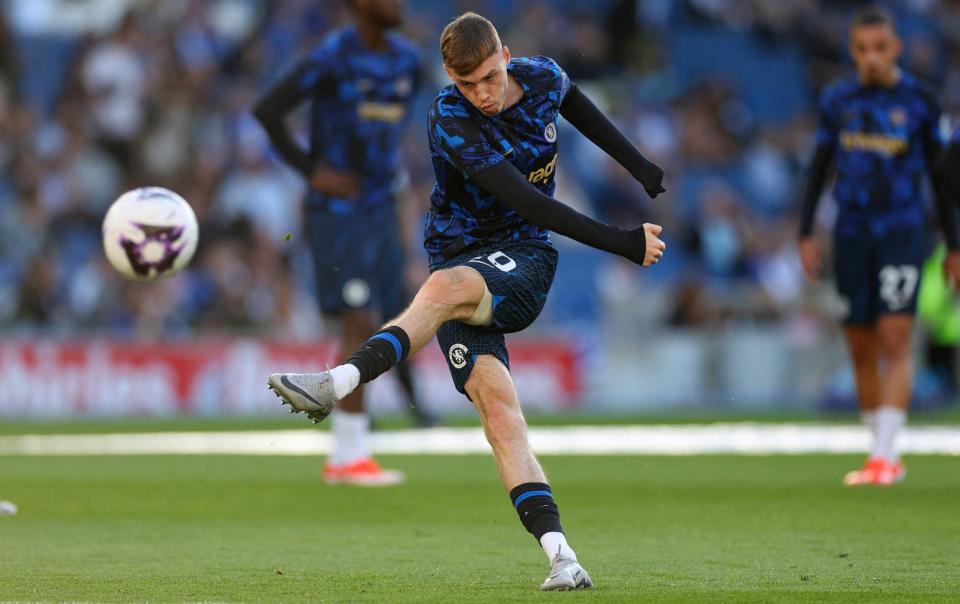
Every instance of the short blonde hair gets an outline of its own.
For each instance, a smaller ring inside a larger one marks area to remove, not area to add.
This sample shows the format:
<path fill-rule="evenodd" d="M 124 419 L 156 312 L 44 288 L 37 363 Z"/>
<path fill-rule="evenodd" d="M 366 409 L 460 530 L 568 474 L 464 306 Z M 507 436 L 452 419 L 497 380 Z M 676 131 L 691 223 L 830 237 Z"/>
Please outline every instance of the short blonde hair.
<path fill-rule="evenodd" d="M 474 71 L 488 58 L 501 50 L 502 46 L 498 33 L 494 26 L 488 19 L 474 12 L 468 12 L 461 15 L 447 25 L 443 30 L 440 37 L 440 48 L 444 64 L 455 73 L 465 75 Z"/>

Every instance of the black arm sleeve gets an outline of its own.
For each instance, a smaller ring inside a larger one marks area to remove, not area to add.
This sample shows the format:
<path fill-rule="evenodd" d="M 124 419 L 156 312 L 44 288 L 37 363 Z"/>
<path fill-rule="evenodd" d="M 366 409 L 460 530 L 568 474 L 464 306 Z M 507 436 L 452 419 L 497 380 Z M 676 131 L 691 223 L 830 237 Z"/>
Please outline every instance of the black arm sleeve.
<path fill-rule="evenodd" d="M 956 170 L 960 168 L 958 161 L 960 153 L 955 144 L 950 146 L 944 153 L 940 154 L 940 143 L 932 133 L 923 138 L 924 153 L 931 171 L 935 205 L 939 223 L 949 250 L 955 251 L 960 249 L 960 235 L 957 222 L 955 203 L 960 201 L 957 196 L 957 179 Z"/>
<path fill-rule="evenodd" d="M 297 68 L 273 86 L 253 107 L 253 114 L 265 129 L 269 138 L 279 154 L 287 164 L 308 178 L 313 169 L 313 163 L 309 154 L 293 138 L 286 124 L 286 116 L 307 99 L 298 84 L 303 73 Z"/>
<path fill-rule="evenodd" d="M 818 202 L 821 194 L 826 183 L 835 152 L 834 147 L 829 145 L 818 145 L 809 169 L 804 196 L 802 202 L 800 224 L 800 237 L 806 237 L 812 234 L 814 219 Z"/>
<path fill-rule="evenodd" d="M 666 189 L 662 188 L 663 170 L 643 156 L 640 152 L 590 100 L 572 83 L 560 107 L 560 114 L 590 140 L 625 168 L 640 182 L 651 197 L 655 197 Z"/>
<path fill-rule="evenodd" d="M 956 141 L 949 145 L 945 150 L 938 162 L 936 172 L 936 180 L 939 184 L 940 189 L 947 202 L 960 205 L 960 141 Z"/>
<path fill-rule="evenodd" d="M 628 230 L 598 222 L 541 192 L 531 185 L 513 165 L 506 161 L 502 161 L 475 174 L 471 180 L 495 196 L 503 204 L 513 209 L 524 219 L 592 247 L 622 256 L 642 266 L 646 250 L 644 228 Z"/>

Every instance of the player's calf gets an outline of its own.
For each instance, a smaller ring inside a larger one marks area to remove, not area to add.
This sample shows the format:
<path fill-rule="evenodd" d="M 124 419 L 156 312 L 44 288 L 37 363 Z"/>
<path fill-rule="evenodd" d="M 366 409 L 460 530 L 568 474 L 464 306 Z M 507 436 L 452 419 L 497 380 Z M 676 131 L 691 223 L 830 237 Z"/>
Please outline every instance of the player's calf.
<path fill-rule="evenodd" d="M 420 289 L 410 307 L 390 325 L 377 332 L 357 348 L 344 364 L 334 368 L 328 372 L 332 386 L 334 400 L 339 400 L 351 393 L 360 385 L 371 381 L 419 350 L 435 335 L 438 328 L 446 321 L 468 318 L 474 314 L 479 301 L 484 299 L 485 284 L 477 271 L 463 267 L 435 271 Z"/>
<path fill-rule="evenodd" d="M 315 422 L 325 419 L 333 409 L 335 403 L 351 393 L 362 383 L 368 382 L 385 372 L 408 356 L 410 349 L 410 341 L 405 331 L 397 326 L 389 326 L 379 331 L 366 341 L 348 358 L 347 362 L 328 371 L 310 374 L 276 373 L 269 376 L 268 385 L 282 399 L 284 404 L 290 404 L 292 412 L 305 412 Z"/>

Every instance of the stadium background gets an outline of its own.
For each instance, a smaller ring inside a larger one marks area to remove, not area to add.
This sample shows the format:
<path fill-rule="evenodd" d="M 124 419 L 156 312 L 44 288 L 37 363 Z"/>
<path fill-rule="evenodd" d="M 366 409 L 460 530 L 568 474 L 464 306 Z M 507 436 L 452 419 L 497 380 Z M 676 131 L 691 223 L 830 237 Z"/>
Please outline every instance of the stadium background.
<path fill-rule="evenodd" d="M 298 218 L 302 183 L 271 154 L 264 134 L 248 113 L 254 98 L 292 61 L 347 17 L 342 0 L 162 0 L 5 0 L 0 19 L 0 417 L 67 417 L 83 415 L 264 414 L 275 408 L 262 383 L 269 370 L 314 367 L 334 360 L 334 348 L 314 308 L 310 266 Z M 432 181 L 422 113 L 444 79 L 435 42 L 444 23 L 467 8 L 490 16 L 515 55 L 543 54 L 553 57 L 667 171 L 666 194 L 651 202 L 625 172 L 564 124 L 557 197 L 609 222 L 663 224 L 669 251 L 663 263 L 649 271 L 557 238 L 562 262 L 548 307 L 533 328 L 511 340 L 521 395 L 530 408 L 551 411 L 570 408 L 619 413 L 724 414 L 852 409 L 852 383 L 834 319 L 836 304 L 830 285 L 805 285 L 796 256 L 797 202 L 803 168 L 811 149 L 816 92 L 848 69 L 845 22 L 859 1 L 599 0 L 433 2 L 409 0 L 406 32 L 422 46 L 428 76 L 404 143 L 412 187 L 407 211 L 422 213 Z M 148 184 L 168 186 L 190 200 L 201 222 L 201 247 L 190 269 L 169 281 L 148 285 L 125 282 L 108 267 L 99 248 L 99 224 L 106 207 L 122 190 Z M 914 0 L 892 3 L 906 47 L 903 65 L 938 88 L 947 116 L 960 114 L 960 1 Z M 445 413 L 471 413 L 467 402 L 453 390 L 436 349 L 417 364 L 430 406 Z M 945 406 L 952 398 L 953 382 L 926 368 L 917 381 L 918 406 Z M 388 380 L 374 388 L 369 398 L 379 412 L 396 412 L 398 395 Z M 425 274 L 418 232 L 410 237 L 417 265 L 407 271 L 412 281 Z M 829 226 L 832 205 L 823 203 L 818 222 Z"/>

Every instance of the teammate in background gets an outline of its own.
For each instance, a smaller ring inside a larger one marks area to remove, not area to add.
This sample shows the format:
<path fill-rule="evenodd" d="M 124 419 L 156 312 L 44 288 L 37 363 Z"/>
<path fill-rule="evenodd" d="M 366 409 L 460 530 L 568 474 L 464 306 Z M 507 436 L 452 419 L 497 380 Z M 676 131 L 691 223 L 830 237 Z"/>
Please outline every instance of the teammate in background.
<path fill-rule="evenodd" d="M 820 120 L 816 150 L 809 172 L 801 217 L 800 256 L 807 278 L 817 280 L 822 270 L 821 254 L 813 234 L 814 213 L 831 165 L 836 165 L 836 182 L 833 193 L 839 208 L 834 233 L 834 270 L 838 290 L 848 306 L 843 329 L 852 359 L 863 422 L 873 433 L 873 446 L 865 466 L 844 476 L 844 485 L 891 484 L 903 479 L 906 471 L 895 446 L 896 435 L 904 425 L 912 387 L 911 340 L 920 272 L 926 252 L 923 176 L 935 166 L 941 147 L 938 131 L 940 110 L 934 96 L 896 65 L 902 48 L 891 15 L 881 8 L 869 7 L 856 14 L 850 29 L 850 51 L 858 73 L 823 90 L 819 103 Z M 960 247 L 953 210 L 939 193 L 936 206 L 949 250 L 944 265 L 949 282 L 960 283 Z"/>
<path fill-rule="evenodd" d="M 404 284 L 405 253 L 398 232 L 395 190 L 400 175 L 399 144 L 409 107 L 419 82 L 419 56 L 412 43 L 391 31 L 403 21 L 403 4 L 396 0 L 351 0 L 350 7 L 356 24 L 332 33 L 260 99 L 253 110 L 282 158 L 310 183 L 305 203 L 305 229 L 313 256 L 321 310 L 327 319 L 339 319 L 342 351 L 348 352 L 360 345 L 376 325 L 400 312 L 409 300 Z M 334 448 L 323 472 L 326 482 L 381 486 L 402 482 L 402 472 L 383 470 L 371 455 L 368 417 L 364 412 L 362 388 L 345 397 L 333 419 Z M 309 149 L 305 150 L 295 141 L 285 121 L 289 114 L 304 102 L 310 103 Z M 432 422 L 417 403 L 408 363 L 397 366 L 397 376 L 417 412 L 421 426 Z"/>
<path fill-rule="evenodd" d="M 424 347 L 436 334 L 457 389 L 468 396 L 478 411 L 503 484 L 525 528 L 536 538 L 551 562 L 551 572 L 539 589 L 547 591 L 590 587 L 593 583 L 566 541 L 550 486 L 528 443 L 525 421 L 511 376 L 504 334 L 526 329 L 541 311 L 556 271 L 557 253 L 549 241 L 550 229 L 596 248 L 618 254 L 646 267 L 658 262 L 665 248 L 657 225 L 625 229 L 596 222 L 554 199 L 559 114 L 627 169 L 653 198 L 661 192 L 662 170 L 646 159 L 587 98 L 552 59 L 542 57 L 512 59 L 489 20 L 468 12 L 446 26 L 439 43 L 446 71 L 454 84 L 441 90 L 429 112 L 428 138 L 436 177 L 424 236 L 432 272 L 407 309 L 358 348 L 345 364 L 318 374 L 272 374 L 268 383 L 294 409 L 322 419 L 338 400 Z"/>

